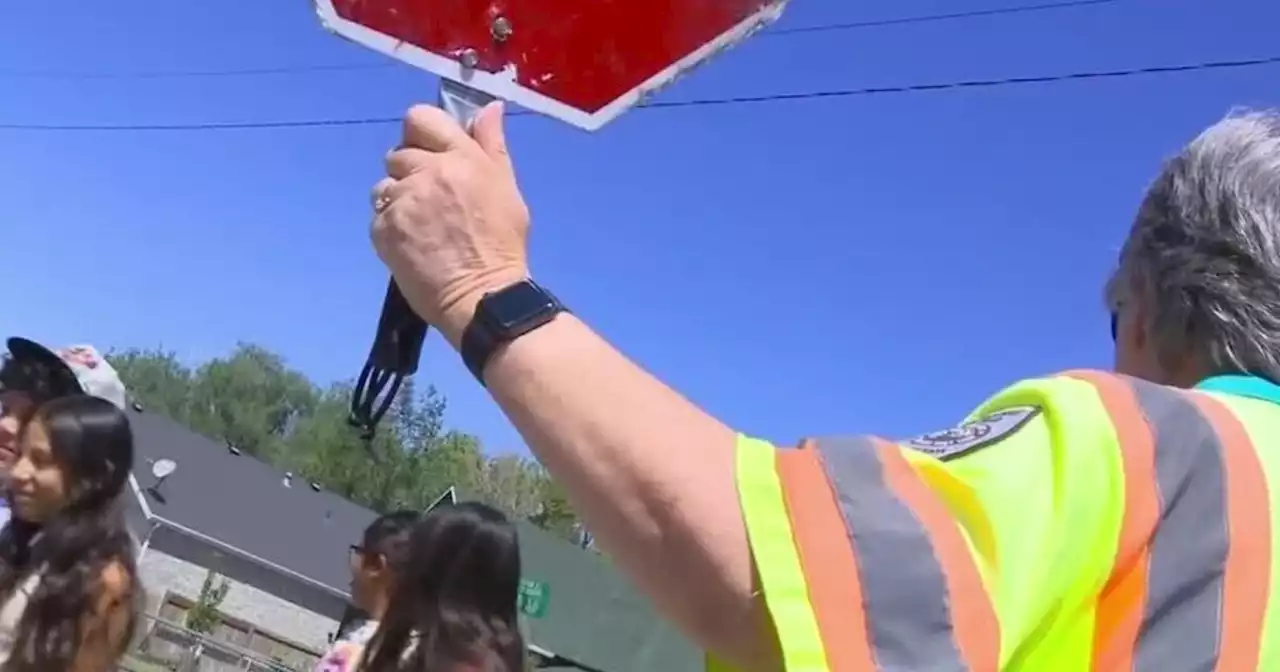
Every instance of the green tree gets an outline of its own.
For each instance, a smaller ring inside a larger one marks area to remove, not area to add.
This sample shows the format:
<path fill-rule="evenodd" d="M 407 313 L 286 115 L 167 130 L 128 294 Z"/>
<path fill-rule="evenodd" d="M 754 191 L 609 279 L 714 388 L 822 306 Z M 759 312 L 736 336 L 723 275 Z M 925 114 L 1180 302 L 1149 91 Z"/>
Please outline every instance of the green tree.
<path fill-rule="evenodd" d="M 181 363 L 173 353 L 161 350 L 131 349 L 109 355 L 109 359 L 134 397 L 149 411 L 162 413 L 204 435 L 229 442 L 246 453 L 274 461 L 285 439 L 298 421 L 313 412 L 319 393 L 304 375 L 287 367 L 281 357 L 259 346 L 240 343 L 228 357 L 210 360 L 193 371 Z"/>
<path fill-rule="evenodd" d="M 579 533 L 579 521 L 568 500 L 565 491 L 540 468 L 538 487 L 539 487 L 539 510 L 529 519 L 535 524 L 565 539 L 576 541 Z"/>
<path fill-rule="evenodd" d="M 279 459 L 289 468 L 332 491 L 358 503 L 367 504 L 379 465 L 371 462 L 369 450 L 357 433 L 346 421 L 350 386 L 336 384 L 322 394 L 312 413 L 299 419 L 287 442 L 287 447 Z M 379 435 L 371 446 L 376 453 L 386 447 L 387 437 Z"/>
<path fill-rule="evenodd" d="M 191 394 L 192 371 L 180 362 L 174 353 L 158 349 L 130 349 L 121 352 L 109 353 L 107 358 L 120 375 L 122 380 L 134 398 L 143 403 L 148 411 L 160 413 L 184 424 L 189 422 L 188 406 Z"/>
<path fill-rule="evenodd" d="M 406 386 L 372 442 L 367 442 L 347 423 L 350 385 L 334 385 L 324 394 L 311 415 L 301 420 L 287 442 L 288 462 L 298 473 L 351 500 L 378 511 L 402 508 L 421 509 L 451 485 L 467 489 L 476 481 L 475 474 L 483 463 L 478 444 L 473 437 L 457 432 L 441 433 L 444 404 L 432 388 L 419 396 L 412 385 Z"/>
<path fill-rule="evenodd" d="M 194 375 L 188 409 L 190 426 L 205 435 L 220 437 L 246 453 L 268 459 L 275 457 L 281 449 L 281 444 L 299 419 L 311 414 L 317 402 L 318 392 L 304 375 L 287 367 L 280 356 L 256 345 L 239 344 L 228 358 L 211 360 L 199 368 Z"/>
<path fill-rule="evenodd" d="M 513 454 L 508 454 L 489 459 L 483 470 L 480 487 L 477 492 L 484 501 L 510 514 L 523 518 L 530 518 L 539 512 L 541 507 L 541 487 L 540 470 L 535 462 Z"/>
<path fill-rule="evenodd" d="M 191 630 L 203 634 L 211 634 L 220 622 L 221 617 L 219 609 L 230 588 L 229 581 L 224 577 L 220 577 L 212 570 L 208 570 L 196 602 L 186 615 L 184 626 Z"/>
<path fill-rule="evenodd" d="M 347 423 L 352 385 L 344 382 L 321 389 L 276 354 L 252 344 L 240 344 L 226 357 L 213 359 L 193 369 L 183 364 L 171 351 L 132 349 L 108 355 L 133 395 L 151 412 L 161 412 L 207 436 L 224 441 L 283 470 L 290 470 L 352 501 L 380 512 L 400 508 L 423 509 L 450 486 L 475 495 L 513 516 L 527 518 L 562 537 L 573 538 L 576 519 L 562 492 L 536 462 L 513 454 L 487 458 L 474 435 L 444 429 L 445 399 L 433 388 L 407 380 L 373 441 L 367 442 Z"/>
<path fill-rule="evenodd" d="M 456 487 L 464 492 L 477 492 L 481 481 L 485 460 L 479 442 L 472 436 L 458 432 L 449 432 L 434 440 L 428 449 L 411 454 L 414 467 L 421 475 L 416 487 L 415 508 L 424 509 L 450 487 Z"/>

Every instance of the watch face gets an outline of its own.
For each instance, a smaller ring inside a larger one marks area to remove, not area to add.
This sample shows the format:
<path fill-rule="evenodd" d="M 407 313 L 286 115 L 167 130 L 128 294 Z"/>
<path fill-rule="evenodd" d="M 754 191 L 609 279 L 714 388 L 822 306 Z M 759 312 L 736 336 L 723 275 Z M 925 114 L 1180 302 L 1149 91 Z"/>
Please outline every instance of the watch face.
<path fill-rule="evenodd" d="M 485 298 L 485 313 L 498 332 L 503 333 L 526 326 L 530 322 L 551 312 L 557 304 L 551 296 L 531 282 L 526 281 L 508 287 Z"/>

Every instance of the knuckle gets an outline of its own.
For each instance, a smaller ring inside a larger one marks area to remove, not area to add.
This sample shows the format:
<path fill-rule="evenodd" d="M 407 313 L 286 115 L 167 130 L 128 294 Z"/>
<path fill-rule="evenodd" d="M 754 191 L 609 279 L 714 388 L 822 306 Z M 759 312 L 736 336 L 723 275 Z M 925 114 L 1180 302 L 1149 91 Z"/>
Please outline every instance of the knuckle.
<path fill-rule="evenodd" d="M 404 122 L 404 134 L 406 138 L 417 137 L 434 134 L 443 124 L 450 120 L 448 114 L 436 106 L 424 104 L 416 104 L 410 108 L 406 114 Z"/>
<path fill-rule="evenodd" d="M 429 156 L 424 156 L 423 151 L 407 148 L 400 148 L 387 154 L 386 161 L 387 165 L 414 166 L 423 165 L 429 163 Z"/>
<path fill-rule="evenodd" d="M 406 113 L 405 119 L 406 125 L 415 126 L 428 122 L 433 118 L 433 113 L 438 110 L 433 106 L 425 104 L 414 104 Z"/>
<path fill-rule="evenodd" d="M 392 172 L 402 159 L 401 158 L 399 150 L 387 154 L 384 159 L 384 169 L 388 172 Z"/>

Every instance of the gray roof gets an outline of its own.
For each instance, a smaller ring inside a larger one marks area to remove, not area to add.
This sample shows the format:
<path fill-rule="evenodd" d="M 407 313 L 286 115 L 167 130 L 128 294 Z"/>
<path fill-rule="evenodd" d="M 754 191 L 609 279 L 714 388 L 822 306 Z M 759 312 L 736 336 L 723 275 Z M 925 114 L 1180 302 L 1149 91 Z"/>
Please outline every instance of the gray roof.
<path fill-rule="evenodd" d="M 349 583 L 348 550 L 377 514 L 332 493 L 313 490 L 305 480 L 295 477 L 287 488 L 281 471 L 248 455 L 236 455 L 226 446 L 196 433 L 160 414 L 130 411 L 137 449 L 135 475 L 152 515 L 202 534 L 346 595 Z M 605 672 L 679 672 L 703 669 L 697 649 L 657 615 L 650 602 L 602 557 L 578 548 L 526 521 L 517 521 L 525 578 L 547 582 L 550 594 L 546 616 L 528 620 L 532 643 L 556 654 Z M 168 458 L 178 467 L 153 493 L 146 491 L 157 481 L 150 471 L 153 461 Z M 468 499 L 465 493 L 458 493 L 458 500 Z"/>
<path fill-rule="evenodd" d="M 137 451 L 134 473 L 152 515 L 193 530 L 273 564 L 286 568 L 345 596 L 350 582 L 348 563 L 349 545 L 358 541 L 365 528 L 377 514 L 327 491 L 313 492 L 308 482 L 296 476 L 286 488 L 283 472 L 248 455 L 234 455 L 228 447 L 196 433 L 161 414 L 130 411 Z M 154 492 L 146 492 L 156 481 L 150 466 L 157 459 L 172 459 L 178 467 Z"/>

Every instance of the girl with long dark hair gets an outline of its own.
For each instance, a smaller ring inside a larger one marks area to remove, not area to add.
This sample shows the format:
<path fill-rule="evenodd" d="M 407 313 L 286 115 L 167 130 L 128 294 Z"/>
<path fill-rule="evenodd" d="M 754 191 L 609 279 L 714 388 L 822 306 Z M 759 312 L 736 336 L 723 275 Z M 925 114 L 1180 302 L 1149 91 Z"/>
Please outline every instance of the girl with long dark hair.
<path fill-rule="evenodd" d="M 351 577 L 351 602 L 349 614 L 355 622 L 344 622 L 329 649 L 314 668 L 314 672 L 353 672 L 357 667 L 367 645 L 371 640 L 387 610 L 397 585 L 395 572 L 405 564 L 411 531 L 421 516 L 417 511 L 397 511 L 377 517 L 365 530 L 358 544 L 351 544 L 349 558 Z"/>
<path fill-rule="evenodd" d="M 0 536 L 0 669 L 4 672 L 106 672 L 113 669 L 130 640 L 137 611 L 138 584 L 132 540 L 126 527 L 120 496 L 132 467 L 134 448 L 128 417 L 110 401 L 85 395 L 59 397 L 38 407 L 24 424 L 8 482 L 13 518 Z"/>
<path fill-rule="evenodd" d="M 521 571 L 520 552 L 515 528 L 500 511 L 476 502 L 436 507 L 415 526 L 409 537 L 409 551 L 397 575 L 397 589 L 361 664 L 361 672 L 523 672 L 525 649 L 517 618 L 517 594 Z"/>

